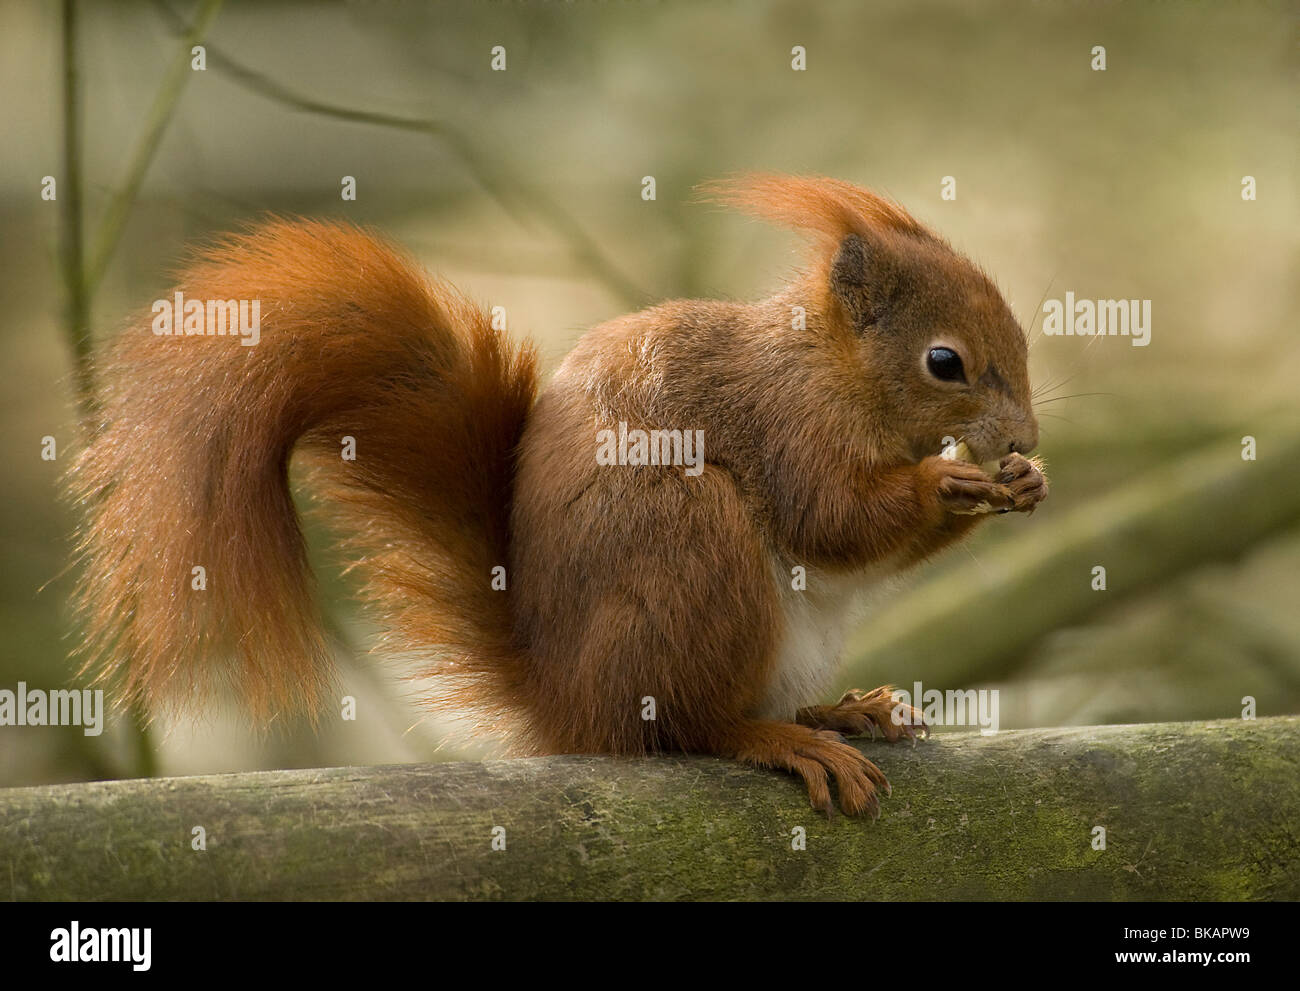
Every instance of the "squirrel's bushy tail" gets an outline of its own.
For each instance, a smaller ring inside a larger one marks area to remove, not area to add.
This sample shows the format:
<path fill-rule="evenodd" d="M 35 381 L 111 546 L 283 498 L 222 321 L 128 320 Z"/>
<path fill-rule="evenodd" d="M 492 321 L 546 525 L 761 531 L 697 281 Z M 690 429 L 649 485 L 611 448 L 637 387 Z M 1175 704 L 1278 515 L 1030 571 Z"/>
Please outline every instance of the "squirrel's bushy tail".
<path fill-rule="evenodd" d="M 487 315 L 453 289 L 427 279 L 413 263 L 369 233 L 341 223 L 274 220 L 205 250 L 182 274 L 177 289 L 186 301 L 258 301 L 259 341 L 246 347 L 238 336 L 158 335 L 146 315 L 107 348 L 96 365 L 102 406 L 90 444 L 73 465 L 70 485 L 86 516 L 79 544 L 85 567 L 78 594 L 93 654 L 132 698 L 152 705 L 186 703 L 222 681 L 232 686 L 261 721 L 283 712 L 316 710 L 332 688 L 332 667 L 314 604 L 303 539 L 288 484 L 288 462 L 295 449 L 306 462 L 364 579 L 364 592 L 387 632 L 387 646 L 431 658 L 427 674 L 444 675 L 446 696 L 498 711 L 511 708 L 525 663 L 512 643 L 507 594 L 490 588 L 492 568 L 505 565 L 515 449 L 536 392 L 536 357 L 530 346 L 515 347 L 492 329 Z M 355 460 L 344 459 L 344 438 L 355 438 Z"/>

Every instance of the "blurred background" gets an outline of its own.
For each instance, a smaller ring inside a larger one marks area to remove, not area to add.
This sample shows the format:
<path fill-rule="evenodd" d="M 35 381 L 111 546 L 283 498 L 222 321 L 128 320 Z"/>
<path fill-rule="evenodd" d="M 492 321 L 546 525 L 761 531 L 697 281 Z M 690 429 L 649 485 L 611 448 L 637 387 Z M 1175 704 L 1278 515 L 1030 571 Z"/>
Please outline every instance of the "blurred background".
<path fill-rule="evenodd" d="M 6 2 L 0 3 L 0 114 L 6 146 L 0 161 L 0 455 L 6 472 L 0 524 L 0 688 L 79 688 L 67 569 L 76 512 L 59 498 L 59 477 L 78 445 L 76 360 L 88 343 L 116 332 L 129 312 L 161 294 L 188 245 L 267 211 L 343 217 L 377 226 L 538 342 L 549 372 L 589 325 L 677 295 L 756 299 L 780 284 L 799 260 L 794 236 L 691 201 L 695 183 L 741 169 L 829 174 L 888 192 L 990 272 L 1033 337 L 1031 376 L 1046 389 L 1040 449 L 1055 485 L 1035 516 L 994 521 L 968 543 L 898 583 L 853 635 L 843 685 L 999 688 L 1001 727 L 1239 717 L 1249 696 L 1261 715 L 1300 711 L 1300 402 L 1297 398 L 1296 4 L 831 2 L 493 3 Z M 72 728 L 0 728 L 0 786 L 165 773 L 459 758 L 487 753 L 482 745 L 447 744 L 396 663 L 367 655 L 375 632 L 353 608 L 321 528 L 308 529 L 346 687 L 359 701 L 357 721 L 256 730 L 231 708 L 147 728 L 122 713 L 95 739 Z M 1151 344 L 1037 334 L 1042 300 L 1076 297 L 1152 300 Z M 342 177 L 356 177 L 356 201 L 340 199 Z M 642 177 L 655 176 L 657 200 L 641 200 Z M 41 460 L 43 437 L 57 439 L 57 461 Z M 493 46 L 505 47 L 506 71 L 491 71 Z M 44 176 L 56 178 L 57 200 L 41 198 Z M 807 70 L 792 70 L 793 47 L 805 48 Z M 195 43 L 205 45 L 206 69 L 191 67 Z M 941 198 L 943 177 L 955 178 L 956 199 Z M 1243 459 L 1243 437 L 1255 438 L 1256 460 Z M 1256 200 L 1242 199 L 1244 177 L 1254 177 Z"/>

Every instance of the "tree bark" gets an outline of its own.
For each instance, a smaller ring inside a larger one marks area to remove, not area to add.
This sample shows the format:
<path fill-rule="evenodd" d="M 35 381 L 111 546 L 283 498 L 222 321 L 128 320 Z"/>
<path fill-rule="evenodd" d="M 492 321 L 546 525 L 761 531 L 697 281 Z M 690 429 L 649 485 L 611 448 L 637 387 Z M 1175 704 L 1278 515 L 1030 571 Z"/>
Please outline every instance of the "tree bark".
<path fill-rule="evenodd" d="M 893 781 L 879 821 L 819 817 L 794 778 L 713 758 L 680 756 L 634 760 L 581 756 L 469 763 L 283 771 L 36 787 L 0 791 L 0 896 L 15 900 L 508 899 L 871 899 L 897 901 L 964 899 L 1300 899 L 1300 716 L 1264 719 L 941 735 L 918 745 L 860 744 Z M 206 831 L 206 850 L 191 849 L 195 826 Z M 505 850 L 493 850 L 493 827 L 502 827 Z M 807 849 L 794 849 L 800 827 Z"/>

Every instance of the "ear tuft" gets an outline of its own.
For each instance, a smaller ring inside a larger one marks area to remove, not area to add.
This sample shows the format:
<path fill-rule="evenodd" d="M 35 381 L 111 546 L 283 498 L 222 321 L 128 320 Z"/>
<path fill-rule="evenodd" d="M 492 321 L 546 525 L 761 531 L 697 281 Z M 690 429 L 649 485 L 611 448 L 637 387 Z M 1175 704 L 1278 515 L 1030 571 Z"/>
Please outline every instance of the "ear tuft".
<path fill-rule="evenodd" d="M 771 174 L 744 174 L 702 184 L 697 190 L 703 200 L 725 204 L 786 227 L 809 233 L 828 246 L 839 246 L 849 234 L 868 234 L 874 231 L 929 236 L 929 232 L 900 205 L 867 189 L 837 179 Z"/>

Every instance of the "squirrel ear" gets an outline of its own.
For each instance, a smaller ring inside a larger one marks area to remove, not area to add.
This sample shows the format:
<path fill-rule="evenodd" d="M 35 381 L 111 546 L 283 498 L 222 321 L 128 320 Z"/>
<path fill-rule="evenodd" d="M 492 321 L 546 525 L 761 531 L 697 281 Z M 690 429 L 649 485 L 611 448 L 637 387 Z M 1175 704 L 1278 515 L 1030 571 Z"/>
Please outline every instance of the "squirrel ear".
<path fill-rule="evenodd" d="M 876 323 L 887 306 L 893 281 L 892 271 L 880 246 L 876 244 L 870 244 L 858 233 L 850 233 L 842 241 L 831 266 L 830 282 L 832 291 L 843 307 L 855 330 L 861 331 Z"/>

